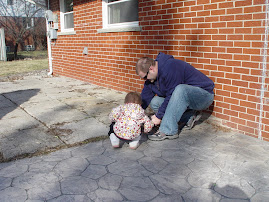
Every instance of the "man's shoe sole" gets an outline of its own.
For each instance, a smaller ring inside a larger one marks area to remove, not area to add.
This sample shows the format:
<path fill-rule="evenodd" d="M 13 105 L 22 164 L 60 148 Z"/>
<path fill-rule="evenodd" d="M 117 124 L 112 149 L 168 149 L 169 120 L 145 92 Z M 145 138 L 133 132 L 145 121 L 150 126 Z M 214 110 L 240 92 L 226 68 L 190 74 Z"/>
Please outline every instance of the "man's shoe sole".
<path fill-rule="evenodd" d="M 151 137 L 154 135 L 149 135 L 148 138 L 149 140 L 156 141 L 161 141 L 167 139 L 172 140 L 170 139 L 175 139 L 179 137 L 179 135 L 167 135 L 160 138 L 161 137 Z"/>
<path fill-rule="evenodd" d="M 201 113 L 197 115 L 188 127 L 186 124 L 186 129 L 189 130 L 191 130 L 193 128 L 196 121 L 201 120 L 199 119 L 203 116 L 202 115 Z"/>

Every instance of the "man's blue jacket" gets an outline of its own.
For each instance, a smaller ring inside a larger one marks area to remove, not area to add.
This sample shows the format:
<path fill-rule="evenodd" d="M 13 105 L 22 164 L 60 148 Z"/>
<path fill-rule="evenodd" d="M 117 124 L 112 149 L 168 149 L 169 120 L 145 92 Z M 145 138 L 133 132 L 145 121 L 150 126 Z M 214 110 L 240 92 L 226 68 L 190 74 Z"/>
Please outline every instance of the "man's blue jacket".
<path fill-rule="evenodd" d="M 214 88 L 214 82 L 201 72 L 189 64 L 183 61 L 174 58 L 173 56 L 164 54 L 165 53 L 159 53 L 156 59 L 158 63 L 158 72 L 157 79 L 153 83 L 148 80 L 145 81 L 143 89 L 141 95 L 143 104 L 142 105 L 143 109 L 146 109 L 155 95 L 157 95 L 160 97 L 164 97 L 165 99 L 163 103 L 160 107 L 156 116 L 157 118 L 162 119 L 171 96 L 176 86 L 180 84 L 185 84 L 202 88 L 210 93 L 214 94 L 213 90 Z"/>

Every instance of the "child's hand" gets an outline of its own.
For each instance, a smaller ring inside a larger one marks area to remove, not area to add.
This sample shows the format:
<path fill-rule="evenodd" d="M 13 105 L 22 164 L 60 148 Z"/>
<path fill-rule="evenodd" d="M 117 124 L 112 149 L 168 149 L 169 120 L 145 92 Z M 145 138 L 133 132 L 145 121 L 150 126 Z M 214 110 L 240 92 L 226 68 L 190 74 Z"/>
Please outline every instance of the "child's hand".
<path fill-rule="evenodd" d="M 151 118 L 151 119 L 155 126 L 158 125 L 160 125 L 161 121 L 161 119 L 157 118 L 154 114 Z"/>

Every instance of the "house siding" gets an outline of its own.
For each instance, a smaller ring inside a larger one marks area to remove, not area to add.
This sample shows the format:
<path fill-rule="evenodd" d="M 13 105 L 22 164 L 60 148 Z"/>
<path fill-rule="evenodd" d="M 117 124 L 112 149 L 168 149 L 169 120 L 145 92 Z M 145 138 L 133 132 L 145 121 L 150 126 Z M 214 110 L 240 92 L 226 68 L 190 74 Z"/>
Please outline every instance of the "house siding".
<path fill-rule="evenodd" d="M 268 26 L 268 1 L 254 0 L 235 1 L 231 0 L 195 0 L 187 1 L 165 0 L 139 0 L 139 21 L 142 31 L 136 32 L 97 33 L 97 30 L 102 28 L 102 0 L 74 1 L 74 28 L 76 35 L 59 35 L 57 40 L 52 42 L 53 71 L 57 74 L 81 80 L 102 86 L 122 91 L 141 91 L 144 82 L 135 74 L 135 66 L 137 59 L 145 55 L 155 58 L 159 52 L 170 54 L 191 64 L 212 79 L 215 83 L 215 101 L 211 108 L 212 115 L 220 119 L 222 124 L 250 136 L 259 137 L 269 142 L 269 124 L 268 59 L 266 30 Z M 59 0 L 51 0 L 50 5 L 52 10 L 59 15 Z M 84 47 L 88 47 L 88 55 L 83 54 Z"/>

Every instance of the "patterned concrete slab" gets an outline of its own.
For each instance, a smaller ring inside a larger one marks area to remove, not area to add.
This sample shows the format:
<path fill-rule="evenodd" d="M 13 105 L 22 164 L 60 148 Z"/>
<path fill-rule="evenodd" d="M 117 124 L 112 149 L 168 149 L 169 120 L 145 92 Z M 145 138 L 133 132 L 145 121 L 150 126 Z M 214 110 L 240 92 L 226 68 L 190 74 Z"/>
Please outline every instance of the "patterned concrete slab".
<path fill-rule="evenodd" d="M 118 149 L 112 148 L 108 138 L 76 147 L 71 146 L 89 139 L 93 139 L 107 134 L 108 121 L 107 116 L 111 109 L 123 101 L 124 93 L 119 93 L 79 81 L 62 77 L 31 76 L 22 80 L 1 83 L 0 108 L 0 138 L 1 160 L 13 159 L 13 161 L 0 163 L 0 201 L 119 201 L 219 201 L 223 202 L 238 201 L 269 201 L 269 143 L 237 133 L 221 131 L 203 121 L 191 130 L 183 130 L 178 139 L 161 141 L 148 141 L 146 135 L 137 150 L 130 150 L 127 143 Z M 18 160 L 14 159 L 29 153 L 37 153 L 46 149 L 49 153 Z M 50 149 L 55 150 L 60 146 L 65 148 L 50 153 Z"/>

